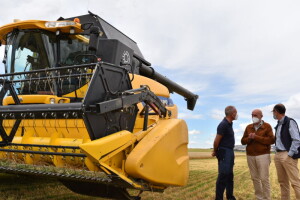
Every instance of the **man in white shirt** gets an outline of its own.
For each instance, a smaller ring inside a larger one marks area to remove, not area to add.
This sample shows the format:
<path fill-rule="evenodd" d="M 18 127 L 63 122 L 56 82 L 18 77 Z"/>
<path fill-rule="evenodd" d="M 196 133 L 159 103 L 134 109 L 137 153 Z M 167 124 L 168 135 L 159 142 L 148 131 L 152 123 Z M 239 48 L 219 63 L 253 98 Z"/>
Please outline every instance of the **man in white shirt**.
<path fill-rule="evenodd" d="M 298 158 L 300 158 L 300 152 L 298 151 L 300 144 L 300 138 L 298 126 L 295 120 L 286 116 L 285 115 L 286 107 L 282 104 L 276 104 L 273 109 L 273 117 L 278 120 L 278 124 L 275 128 L 276 132 L 276 137 L 275 141 L 276 149 L 276 153 L 274 159 L 275 164 L 277 172 L 278 180 L 281 190 L 281 200 L 290 200 L 290 182 L 295 192 L 296 199 L 300 199 L 300 184 L 298 164 Z"/>

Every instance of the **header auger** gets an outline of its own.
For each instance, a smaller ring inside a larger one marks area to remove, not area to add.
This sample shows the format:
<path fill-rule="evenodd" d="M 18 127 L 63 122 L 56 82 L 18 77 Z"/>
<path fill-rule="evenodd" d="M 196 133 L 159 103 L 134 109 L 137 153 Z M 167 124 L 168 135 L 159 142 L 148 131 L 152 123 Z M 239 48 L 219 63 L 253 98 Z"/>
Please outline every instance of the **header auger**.
<path fill-rule="evenodd" d="M 0 75 L 0 172 L 26 174 L 56 178 L 73 191 L 82 194 L 120 199 L 137 199 L 127 192 L 128 187 L 143 192 L 148 190 L 162 192 L 167 186 L 184 186 L 188 181 L 188 133 L 186 123 L 177 117 L 177 108 L 170 98 L 170 92 L 175 92 L 185 97 L 189 109 L 193 111 L 198 96 L 156 72 L 144 58 L 135 42 L 95 14 L 90 14 L 67 19 L 61 18 L 54 22 L 33 20 L 16 22 L 0 27 L 0 43 L 5 46 L 4 64 L 6 73 Z"/>

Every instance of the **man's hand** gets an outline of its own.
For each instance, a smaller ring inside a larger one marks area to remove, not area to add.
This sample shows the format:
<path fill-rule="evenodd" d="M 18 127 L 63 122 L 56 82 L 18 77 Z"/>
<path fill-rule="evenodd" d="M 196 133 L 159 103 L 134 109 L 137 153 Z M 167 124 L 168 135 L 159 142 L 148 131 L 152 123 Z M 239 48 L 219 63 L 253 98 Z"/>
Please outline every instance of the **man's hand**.
<path fill-rule="evenodd" d="M 219 134 L 216 134 L 216 135 L 213 146 L 213 150 L 212 154 L 213 158 L 215 156 L 217 156 L 217 150 L 220 142 L 223 136 Z"/>
<path fill-rule="evenodd" d="M 255 135 L 255 133 L 250 133 L 248 137 L 250 138 L 248 139 L 254 139 Z"/>
<path fill-rule="evenodd" d="M 216 152 L 214 150 L 211 155 L 213 156 L 211 157 L 215 157 L 216 156 Z"/>

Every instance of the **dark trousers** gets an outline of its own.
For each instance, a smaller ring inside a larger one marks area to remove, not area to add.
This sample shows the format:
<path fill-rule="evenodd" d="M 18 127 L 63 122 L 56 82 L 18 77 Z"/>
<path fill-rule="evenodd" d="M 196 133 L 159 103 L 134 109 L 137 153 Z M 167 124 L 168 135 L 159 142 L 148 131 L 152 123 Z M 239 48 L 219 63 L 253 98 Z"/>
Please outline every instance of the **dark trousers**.
<path fill-rule="evenodd" d="M 226 195 L 227 199 L 234 200 L 236 199 L 233 195 L 233 191 L 234 183 L 233 179 L 234 177 L 233 173 L 234 159 L 234 154 L 233 149 L 227 148 L 219 147 L 217 154 L 218 162 L 218 176 L 216 184 L 216 200 L 223 200 L 224 189 L 225 190 L 226 188 Z"/>

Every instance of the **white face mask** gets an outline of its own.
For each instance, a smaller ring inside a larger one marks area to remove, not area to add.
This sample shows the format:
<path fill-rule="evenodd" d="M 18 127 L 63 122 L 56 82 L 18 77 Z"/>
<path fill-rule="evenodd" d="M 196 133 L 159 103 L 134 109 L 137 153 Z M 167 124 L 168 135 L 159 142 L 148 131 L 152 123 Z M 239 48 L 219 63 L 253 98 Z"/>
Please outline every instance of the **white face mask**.
<path fill-rule="evenodd" d="M 277 118 L 275 114 L 273 114 L 273 117 L 276 121 L 277 119 Z"/>
<path fill-rule="evenodd" d="M 252 117 L 252 120 L 254 124 L 261 122 L 260 121 L 260 119 L 256 117 Z"/>
<path fill-rule="evenodd" d="M 237 120 L 238 119 L 238 115 L 237 113 L 234 120 Z"/>

